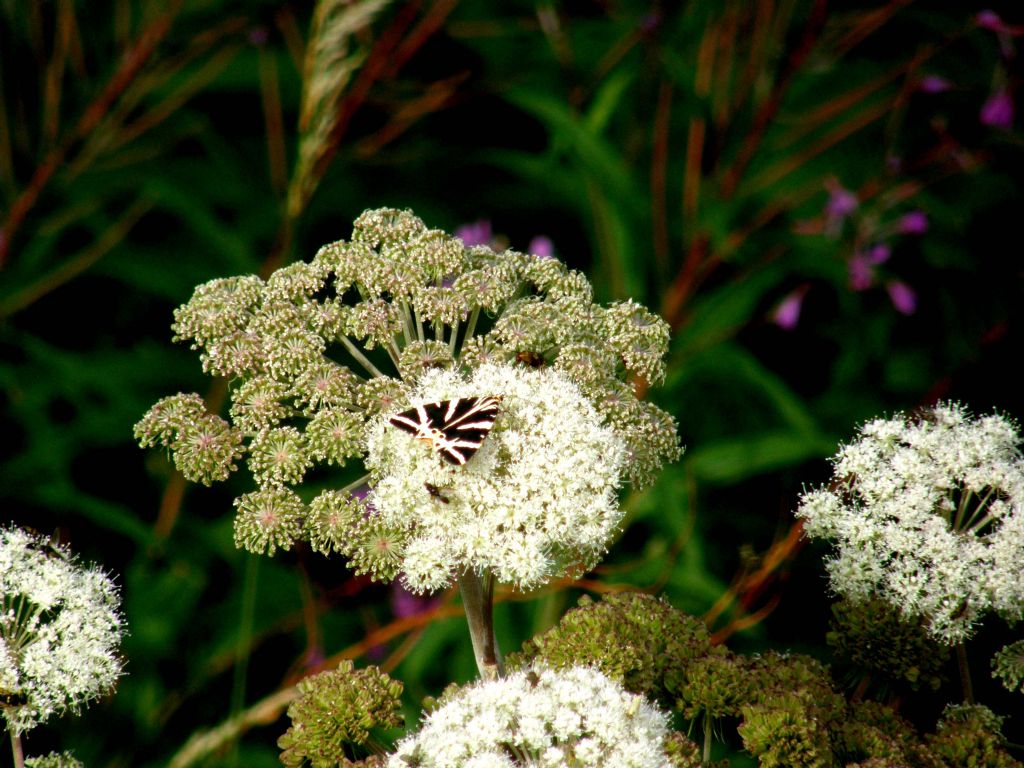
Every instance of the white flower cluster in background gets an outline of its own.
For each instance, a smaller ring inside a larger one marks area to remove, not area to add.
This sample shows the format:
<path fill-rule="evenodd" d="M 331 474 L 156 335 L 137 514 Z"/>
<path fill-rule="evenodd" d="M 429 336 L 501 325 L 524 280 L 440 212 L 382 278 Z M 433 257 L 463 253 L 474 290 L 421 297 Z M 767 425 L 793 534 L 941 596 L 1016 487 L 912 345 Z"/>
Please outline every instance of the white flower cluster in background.
<path fill-rule="evenodd" d="M 503 679 L 481 682 L 462 688 L 428 716 L 419 732 L 402 741 L 388 763 L 389 768 L 406 768 L 413 764 L 425 768 L 511 768 L 516 766 L 598 768 L 662 768 L 671 764 L 664 747 L 668 734 L 667 717 L 639 696 L 627 692 L 598 671 L 581 666 L 559 671 L 542 668 L 514 673 Z"/>
<path fill-rule="evenodd" d="M 478 396 L 501 396 L 498 419 L 476 454 L 463 466 L 452 466 L 441 460 L 431 446 L 388 424 L 383 415 L 369 434 L 367 463 L 374 486 L 366 501 L 387 526 L 407 531 L 402 571 L 410 590 L 427 591 L 446 586 L 464 568 L 493 573 L 499 581 L 529 589 L 565 572 L 569 565 L 593 566 L 603 554 L 622 517 L 617 496 L 625 455 L 623 440 L 603 420 L 577 386 L 557 370 L 486 364 L 478 368 L 468 380 L 455 371 L 431 371 L 423 376 L 411 399 L 412 404 Z"/>
<path fill-rule="evenodd" d="M 0 711 L 14 733 L 22 733 L 52 716 L 77 709 L 111 689 L 123 668 L 116 652 L 123 632 L 116 586 L 101 570 L 75 563 L 66 549 L 15 527 L 0 529 L 0 692 Z"/>
<path fill-rule="evenodd" d="M 1021 618 L 1024 605 L 1024 469 L 1019 449 L 1020 438 L 1012 421 L 997 414 L 974 419 L 957 404 L 941 404 L 918 416 L 875 420 L 862 427 L 858 441 L 843 447 L 836 458 L 833 485 L 805 494 L 797 513 L 805 522 L 808 536 L 835 541 L 836 551 L 827 563 L 832 588 L 843 596 L 863 599 L 873 595 L 882 597 L 909 618 L 924 618 L 933 636 L 952 645 L 965 639 L 983 614 L 993 611 L 1012 621 Z"/>

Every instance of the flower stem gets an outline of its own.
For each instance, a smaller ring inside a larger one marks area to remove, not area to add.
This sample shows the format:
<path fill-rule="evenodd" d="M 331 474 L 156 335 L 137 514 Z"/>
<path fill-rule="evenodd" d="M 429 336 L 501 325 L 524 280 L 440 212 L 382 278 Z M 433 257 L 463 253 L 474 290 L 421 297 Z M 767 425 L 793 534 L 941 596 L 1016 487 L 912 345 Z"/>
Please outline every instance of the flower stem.
<path fill-rule="evenodd" d="M 365 355 L 344 335 L 338 338 L 346 348 L 349 353 L 372 375 L 377 378 L 384 377 L 384 374 L 371 363 Z"/>
<path fill-rule="evenodd" d="M 709 714 L 705 711 L 704 718 L 704 737 L 702 761 L 702 766 L 706 766 L 710 764 L 711 758 L 712 736 L 712 721 Z"/>
<path fill-rule="evenodd" d="M 24 755 L 20 735 L 13 730 L 10 730 L 10 736 L 11 740 L 14 763 L 15 768 L 24 768 Z"/>
<path fill-rule="evenodd" d="M 459 584 L 476 661 L 481 677 L 485 679 L 496 679 L 504 674 L 501 654 L 493 629 L 493 576 L 487 575 L 487 587 L 472 569 L 468 569 L 459 577 Z"/>
<path fill-rule="evenodd" d="M 968 663 L 965 645 L 962 640 L 956 647 L 958 665 L 965 704 L 974 704 L 975 702 Z"/>

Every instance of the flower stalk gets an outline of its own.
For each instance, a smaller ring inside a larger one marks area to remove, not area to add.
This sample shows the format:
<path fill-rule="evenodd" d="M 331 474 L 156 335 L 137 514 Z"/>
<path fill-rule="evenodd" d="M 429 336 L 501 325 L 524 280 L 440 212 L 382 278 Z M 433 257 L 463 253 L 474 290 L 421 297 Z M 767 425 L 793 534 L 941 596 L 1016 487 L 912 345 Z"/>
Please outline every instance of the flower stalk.
<path fill-rule="evenodd" d="M 10 734 L 12 749 L 14 764 L 15 768 L 24 768 L 24 753 L 20 734 L 10 729 Z"/>
<path fill-rule="evenodd" d="M 959 674 L 965 703 L 973 705 L 975 701 L 967 655 L 965 642 L 961 641 L 956 646 L 956 650 Z"/>
<path fill-rule="evenodd" d="M 473 569 L 466 569 L 458 579 L 477 666 L 482 679 L 493 680 L 502 677 L 504 673 L 503 661 L 493 627 L 493 594 L 494 580 L 491 574 L 482 579 Z"/>

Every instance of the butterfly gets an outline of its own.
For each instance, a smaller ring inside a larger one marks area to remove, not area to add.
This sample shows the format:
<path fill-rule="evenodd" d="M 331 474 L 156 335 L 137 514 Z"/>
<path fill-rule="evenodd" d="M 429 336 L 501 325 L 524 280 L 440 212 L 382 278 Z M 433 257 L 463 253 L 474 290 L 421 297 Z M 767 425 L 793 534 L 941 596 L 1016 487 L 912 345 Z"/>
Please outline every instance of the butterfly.
<path fill-rule="evenodd" d="M 392 416 L 388 419 L 393 426 L 413 435 L 416 439 L 426 441 L 448 464 L 463 466 L 481 446 L 494 424 L 501 400 L 499 396 L 458 398 L 420 405 Z"/>

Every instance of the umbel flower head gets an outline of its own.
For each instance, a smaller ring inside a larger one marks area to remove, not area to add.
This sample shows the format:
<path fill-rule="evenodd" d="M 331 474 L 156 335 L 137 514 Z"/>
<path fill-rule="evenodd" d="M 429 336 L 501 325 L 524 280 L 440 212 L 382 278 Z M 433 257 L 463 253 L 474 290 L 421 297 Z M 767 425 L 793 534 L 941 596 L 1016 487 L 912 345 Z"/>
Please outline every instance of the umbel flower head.
<path fill-rule="evenodd" d="M 370 433 L 367 463 L 375 482 L 368 499 L 384 525 L 401 530 L 404 543 L 403 573 L 407 586 L 414 591 L 432 590 L 447 585 L 455 572 L 468 568 L 493 573 L 500 581 L 530 588 L 578 562 L 588 569 L 597 562 L 621 517 L 616 494 L 625 451 L 622 441 L 613 429 L 603 424 L 593 406 L 564 374 L 555 370 L 487 364 L 479 367 L 468 381 L 453 370 L 426 373 L 415 391 L 415 401 L 429 402 L 501 392 L 501 418 L 471 462 L 459 467 L 439 460 L 430 446 L 390 427 L 382 418 Z"/>
<path fill-rule="evenodd" d="M 323 247 L 311 262 L 288 265 L 264 280 L 254 276 L 219 279 L 201 286 L 175 314 L 175 339 L 191 342 L 208 373 L 231 379 L 229 419 L 208 413 L 198 394 L 178 394 L 159 401 L 135 427 L 142 446 L 165 445 L 185 477 L 205 484 L 224 479 L 244 461 L 258 488 L 236 499 L 236 544 L 267 554 L 305 538 L 317 551 L 342 553 L 354 569 L 387 581 L 404 572 L 414 589 L 437 587 L 463 568 L 489 569 L 522 587 L 542 582 L 572 564 L 589 565 L 602 552 L 619 519 L 614 498 L 620 483 L 648 484 L 664 462 L 680 456 L 673 418 L 635 392 L 663 380 L 669 328 L 662 320 L 632 301 L 597 306 L 586 278 L 552 258 L 474 246 L 425 225 L 409 211 L 383 209 L 364 212 L 355 222 L 351 239 Z M 450 467 L 431 447 L 390 425 L 389 417 L 420 404 L 451 397 L 494 397 L 502 400 L 496 423 L 478 452 L 464 466 Z M 339 480 L 314 497 L 302 487 L 314 472 L 320 489 L 333 466 Z"/>
<path fill-rule="evenodd" d="M 834 541 L 836 549 L 827 566 L 832 587 L 839 594 L 863 602 L 874 595 L 900 610 L 907 619 L 922 619 L 931 635 L 951 645 L 965 639 L 983 614 L 993 611 L 1012 621 L 1021 618 L 1024 608 L 1024 467 L 1019 450 L 1020 438 L 1013 423 L 999 414 L 974 419 L 958 404 L 941 404 L 916 416 L 874 420 L 863 426 L 858 440 L 842 448 L 835 460 L 835 477 L 832 486 L 806 493 L 796 514 L 805 520 L 807 535 Z"/>
<path fill-rule="evenodd" d="M 389 768 L 461 768 L 465 766 L 561 768 L 574 765 L 578 768 L 663 768 L 677 764 L 667 751 L 670 737 L 666 716 L 639 696 L 629 693 L 598 671 L 585 667 L 555 670 L 539 667 L 510 674 L 502 679 L 478 682 L 445 695 L 439 707 L 429 714 L 420 730 L 400 743 L 388 764 Z"/>
<path fill-rule="evenodd" d="M 15 527 L 0 529 L 0 598 L 3 602 L 0 617 L 0 710 L 11 731 L 19 734 L 55 715 L 74 710 L 109 691 L 122 671 L 117 649 L 123 631 L 116 586 L 101 570 L 76 564 L 66 549 Z"/>

